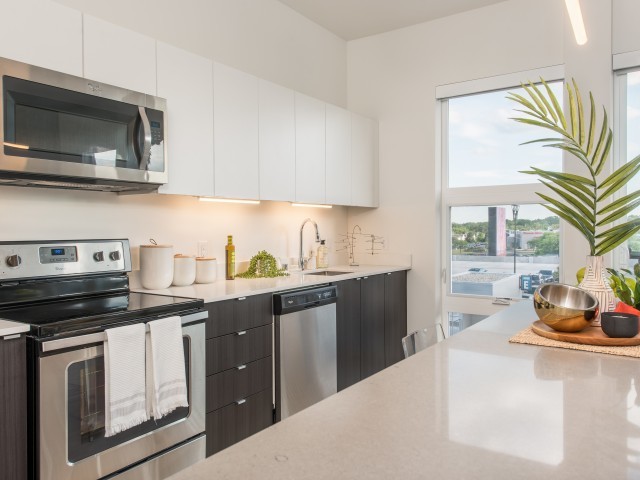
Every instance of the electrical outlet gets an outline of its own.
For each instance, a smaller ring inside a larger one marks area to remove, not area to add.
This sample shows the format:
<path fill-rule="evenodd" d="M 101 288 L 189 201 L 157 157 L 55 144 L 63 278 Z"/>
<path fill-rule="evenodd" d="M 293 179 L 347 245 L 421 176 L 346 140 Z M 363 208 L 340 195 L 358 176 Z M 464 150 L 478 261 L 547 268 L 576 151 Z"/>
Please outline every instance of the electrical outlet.
<path fill-rule="evenodd" d="M 208 242 L 204 240 L 201 240 L 197 242 L 197 256 L 200 257 L 205 257 L 207 256 Z"/>

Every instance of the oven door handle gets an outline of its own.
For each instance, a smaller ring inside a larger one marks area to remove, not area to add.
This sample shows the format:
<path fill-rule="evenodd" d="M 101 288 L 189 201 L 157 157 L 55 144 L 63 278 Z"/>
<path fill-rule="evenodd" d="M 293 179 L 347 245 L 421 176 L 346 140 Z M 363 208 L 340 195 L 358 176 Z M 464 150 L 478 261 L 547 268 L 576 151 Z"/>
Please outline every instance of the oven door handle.
<path fill-rule="evenodd" d="M 42 342 L 41 346 L 42 352 L 48 352 L 98 343 L 103 343 L 106 339 L 106 333 L 102 332 L 96 333 L 59 339 Z M 195 313 L 181 316 L 181 322 L 183 327 L 187 325 L 192 324 L 201 320 L 208 318 L 208 311 L 202 311 Z M 146 331 L 149 331 L 149 327 L 147 323 L 146 327 Z"/>

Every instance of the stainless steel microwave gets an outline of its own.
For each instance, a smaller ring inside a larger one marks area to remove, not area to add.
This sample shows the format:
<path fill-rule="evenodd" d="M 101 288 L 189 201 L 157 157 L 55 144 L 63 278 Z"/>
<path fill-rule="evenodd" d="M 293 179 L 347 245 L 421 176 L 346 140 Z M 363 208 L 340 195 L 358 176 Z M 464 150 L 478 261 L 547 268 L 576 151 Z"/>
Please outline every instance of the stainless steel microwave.
<path fill-rule="evenodd" d="M 157 97 L 5 59 L 0 58 L 1 105 L 0 128 L 3 136 L 0 154 L 0 185 L 6 185 L 94 190 L 128 193 L 153 191 L 168 181 L 166 145 L 166 100 Z"/>

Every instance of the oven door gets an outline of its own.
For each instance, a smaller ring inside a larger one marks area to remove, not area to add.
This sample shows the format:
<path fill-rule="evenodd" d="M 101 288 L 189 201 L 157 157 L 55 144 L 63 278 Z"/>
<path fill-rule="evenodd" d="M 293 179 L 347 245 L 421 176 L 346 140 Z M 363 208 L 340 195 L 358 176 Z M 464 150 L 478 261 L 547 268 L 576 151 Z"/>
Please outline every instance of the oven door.
<path fill-rule="evenodd" d="M 205 427 L 205 323 L 183 325 L 183 337 L 187 375 L 189 407 L 179 408 L 157 422 L 153 419 L 111 437 L 104 437 L 104 364 L 103 345 L 96 346 L 96 334 L 42 343 L 43 351 L 54 349 L 53 354 L 39 358 L 38 409 L 39 413 L 38 434 L 38 464 L 39 478 L 52 480 L 95 479 L 120 471 L 204 433 Z M 71 341 L 82 342 L 86 345 L 70 350 L 65 347 Z M 156 472 L 152 478 L 162 478 L 165 474 Z M 55 353 L 55 348 L 65 348 L 62 353 Z M 86 347 L 87 342 L 95 345 Z"/>

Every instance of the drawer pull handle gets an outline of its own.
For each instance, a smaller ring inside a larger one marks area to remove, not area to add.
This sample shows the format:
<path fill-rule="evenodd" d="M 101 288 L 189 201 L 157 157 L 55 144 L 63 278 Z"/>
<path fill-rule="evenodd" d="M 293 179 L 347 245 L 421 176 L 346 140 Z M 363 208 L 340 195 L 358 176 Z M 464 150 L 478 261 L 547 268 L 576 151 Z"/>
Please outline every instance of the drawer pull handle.
<path fill-rule="evenodd" d="M 239 370 L 242 370 L 246 368 L 247 367 L 246 363 L 245 365 L 241 365 L 236 367 L 238 371 Z"/>
<path fill-rule="evenodd" d="M 367 276 L 362 277 L 365 279 L 366 279 L 370 278 Z"/>
<path fill-rule="evenodd" d="M 355 279 L 357 280 L 358 281 L 359 281 L 363 278 L 359 277 Z"/>
<path fill-rule="evenodd" d="M 390 272 L 386 274 L 389 276 L 393 274 Z"/>
<path fill-rule="evenodd" d="M 246 299 L 246 297 L 240 297 L 236 299 L 239 301 L 247 300 Z"/>
<path fill-rule="evenodd" d="M 239 336 L 245 335 L 248 332 L 246 330 L 242 331 L 236 332 L 236 335 Z"/>
<path fill-rule="evenodd" d="M 238 405 L 238 406 L 243 404 L 246 403 L 246 399 L 243 399 L 236 401 L 236 405 Z"/>

